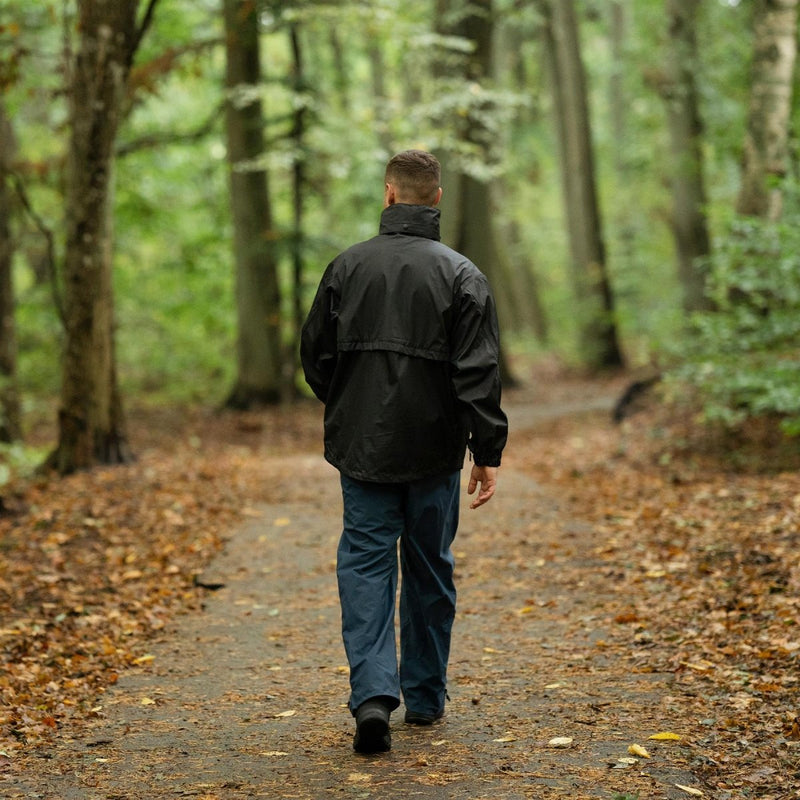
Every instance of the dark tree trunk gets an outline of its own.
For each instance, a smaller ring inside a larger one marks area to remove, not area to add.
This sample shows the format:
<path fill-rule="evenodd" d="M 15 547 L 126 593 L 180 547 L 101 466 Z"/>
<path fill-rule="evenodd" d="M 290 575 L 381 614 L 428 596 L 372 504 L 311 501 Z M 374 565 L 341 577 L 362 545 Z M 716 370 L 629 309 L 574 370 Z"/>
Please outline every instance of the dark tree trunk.
<path fill-rule="evenodd" d="M 595 182 L 594 158 L 585 74 L 581 56 L 579 30 L 573 0 L 540 0 L 539 5 L 544 15 L 547 50 L 550 59 L 561 155 L 561 170 L 574 290 L 576 298 L 580 348 L 585 365 L 594 368 L 616 368 L 624 363 L 617 332 L 614 300 L 607 268 L 599 205 Z"/>
<path fill-rule="evenodd" d="M 100 463 L 121 463 L 130 458 L 116 370 L 112 278 L 112 213 L 114 148 L 131 62 L 156 2 L 151 0 L 141 27 L 136 24 L 138 0 L 111 3 L 100 0 L 81 0 L 78 5 L 80 43 L 71 67 L 69 100 L 71 131 L 67 171 L 66 217 L 66 242 L 64 268 L 64 321 L 66 330 L 59 426 L 59 442 L 47 463 L 63 474 Z"/>
<path fill-rule="evenodd" d="M 474 262 L 489 278 L 496 299 L 501 328 L 508 331 L 515 316 L 509 274 L 512 267 L 498 237 L 492 204 L 492 181 L 479 179 L 472 175 L 453 153 L 443 153 L 443 159 L 442 239 Z M 437 2 L 437 29 L 439 33 L 463 37 L 471 43 L 472 49 L 468 57 L 458 66 L 439 64 L 438 69 L 440 76 L 469 81 L 485 86 L 492 79 L 492 45 L 494 21 L 492 0 L 477 0 L 464 8 L 456 7 L 447 0 Z M 496 161 L 496 142 L 481 120 L 481 114 L 491 114 L 488 96 L 483 105 L 471 109 L 455 127 L 460 137 L 484 164 L 489 165 Z M 516 381 L 510 371 L 506 351 L 501 348 L 501 376 L 508 386 Z"/>
<path fill-rule="evenodd" d="M 698 56 L 695 28 L 697 5 L 694 0 L 667 0 L 669 47 L 666 76 L 661 92 L 666 105 L 672 157 L 670 167 L 673 202 L 672 226 L 676 245 L 679 278 L 683 289 L 684 307 L 687 311 L 708 310 L 712 304 L 706 293 L 706 284 L 711 246 L 706 210 L 707 201 L 704 180 L 702 140 L 703 126 L 700 116 L 696 79 Z"/>
<path fill-rule="evenodd" d="M 281 320 L 280 297 L 274 244 L 276 237 L 273 227 L 266 168 L 259 161 L 265 154 L 262 105 L 256 91 L 261 81 L 258 5 L 250 0 L 223 0 L 226 35 L 226 124 L 236 271 L 236 302 L 238 318 L 237 373 L 234 387 L 226 402 L 227 407 L 243 408 L 280 402 L 283 390 L 283 361 L 281 345 Z"/>
<path fill-rule="evenodd" d="M 12 262 L 14 247 L 10 223 L 11 207 L 9 172 L 14 151 L 13 132 L 0 97 L 0 442 L 11 442 L 21 438 L 21 421 L 16 368 L 17 352 L 15 326 Z"/>
<path fill-rule="evenodd" d="M 292 248 L 293 275 L 292 292 L 293 309 L 292 358 L 298 359 L 301 329 L 304 319 L 303 285 L 304 273 L 303 255 L 304 243 L 304 205 L 306 154 L 305 138 L 306 122 L 306 108 L 303 102 L 297 102 L 291 134 L 293 142 L 294 158 L 292 182 L 293 208 L 293 225 Z M 299 96 L 307 91 L 304 68 L 303 51 L 297 24 L 291 24 L 290 29 L 290 39 L 293 58 L 293 81 L 295 94 Z"/>

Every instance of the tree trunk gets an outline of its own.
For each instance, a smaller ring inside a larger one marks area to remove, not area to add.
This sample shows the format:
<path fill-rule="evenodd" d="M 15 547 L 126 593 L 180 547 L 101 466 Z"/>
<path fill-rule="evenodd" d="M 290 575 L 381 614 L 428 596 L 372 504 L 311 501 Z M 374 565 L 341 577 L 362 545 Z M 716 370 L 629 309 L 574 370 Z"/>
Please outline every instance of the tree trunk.
<path fill-rule="evenodd" d="M 47 463 L 63 474 L 100 463 L 122 463 L 130 458 L 116 371 L 113 324 L 111 203 L 114 147 L 130 66 L 144 28 L 136 28 L 137 0 L 111 3 L 100 0 L 81 0 L 78 5 L 80 41 L 71 69 L 70 112 L 71 132 L 67 167 L 66 218 L 66 240 L 64 270 L 64 322 L 66 331 L 59 424 L 59 442 Z M 151 0 L 146 21 L 155 4 Z"/>
<path fill-rule="evenodd" d="M 497 235 L 491 199 L 492 181 L 476 178 L 454 154 L 444 152 L 442 156 L 443 177 L 442 224 L 442 239 L 476 264 L 490 280 L 497 304 L 501 329 L 510 330 L 515 313 L 508 275 L 511 265 Z M 440 0 L 437 4 L 437 29 L 440 34 L 462 36 L 472 44 L 472 50 L 458 71 L 457 78 L 478 84 L 485 84 L 492 76 L 492 42 L 494 26 L 492 0 L 477 0 L 454 15 L 449 0 Z M 498 158 L 493 148 L 497 144 L 481 120 L 481 114 L 489 114 L 491 110 L 484 101 L 483 106 L 473 108 L 454 126 L 458 136 L 476 153 L 482 165 L 491 165 Z M 515 384 L 504 347 L 500 359 L 501 377 L 507 385 Z M 457 77 L 452 65 L 438 65 L 440 76 Z"/>
<path fill-rule="evenodd" d="M 14 248 L 10 223 L 11 206 L 8 173 L 14 153 L 13 132 L 0 97 L 0 442 L 11 442 L 21 438 L 21 424 L 19 398 L 17 386 L 16 361 L 17 352 L 15 331 L 12 259 Z"/>
<path fill-rule="evenodd" d="M 625 66 L 624 53 L 624 45 L 626 33 L 626 10 L 622 0 L 613 0 L 610 4 L 610 38 L 613 69 L 609 83 L 609 106 L 614 142 L 614 160 L 615 170 L 619 176 L 624 177 L 627 170 L 626 157 L 627 107 L 625 102 L 624 79 Z"/>
<path fill-rule="evenodd" d="M 666 7 L 668 19 L 669 43 L 667 71 L 660 91 L 666 105 L 672 158 L 670 168 L 673 208 L 672 223 L 678 263 L 678 273 L 683 291 L 683 304 L 686 311 L 709 310 L 712 304 L 705 291 L 711 247 L 706 212 L 707 203 L 703 172 L 702 123 L 699 110 L 696 80 L 698 57 L 695 29 L 697 6 L 696 0 L 667 0 Z"/>
<path fill-rule="evenodd" d="M 614 368 L 624 364 L 618 340 L 612 291 L 607 271 L 605 251 L 595 180 L 594 160 L 585 76 L 581 58 L 578 25 L 573 0 L 539 0 L 545 21 L 547 50 L 551 65 L 559 137 L 563 189 L 574 290 L 578 306 L 579 344 L 582 357 L 586 365 L 593 368 Z"/>
<path fill-rule="evenodd" d="M 757 0 L 754 17 L 754 48 L 750 102 L 743 151 L 742 185 L 735 208 L 739 214 L 777 220 L 781 217 L 783 200 L 780 183 L 787 170 L 793 80 L 797 51 L 798 0 Z"/>
<path fill-rule="evenodd" d="M 304 317 L 303 289 L 304 277 L 303 251 L 304 247 L 304 208 L 306 153 L 305 135 L 306 125 L 306 107 L 304 101 L 299 101 L 295 105 L 291 135 L 293 144 L 294 154 L 292 181 L 293 227 L 292 244 L 292 254 L 293 270 L 292 291 L 293 319 L 291 358 L 296 361 L 299 357 L 300 338 Z M 291 23 L 289 30 L 290 40 L 293 57 L 293 90 L 298 96 L 307 91 L 302 47 L 297 23 Z"/>
<path fill-rule="evenodd" d="M 261 78 L 258 14 L 258 5 L 250 0 L 223 0 L 226 35 L 226 125 L 236 272 L 236 301 L 238 317 L 237 375 L 234 387 L 226 402 L 227 407 L 242 408 L 279 402 L 283 390 L 280 298 L 274 242 L 276 237 L 273 227 L 266 168 L 257 162 L 265 155 L 262 105 L 257 93 Z"/>

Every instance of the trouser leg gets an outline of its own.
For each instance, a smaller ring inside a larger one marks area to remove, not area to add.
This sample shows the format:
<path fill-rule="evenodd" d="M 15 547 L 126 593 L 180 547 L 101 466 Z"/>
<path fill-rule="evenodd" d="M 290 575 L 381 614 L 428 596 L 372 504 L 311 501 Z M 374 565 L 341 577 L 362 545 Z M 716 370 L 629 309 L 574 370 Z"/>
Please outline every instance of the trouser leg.
<path fill-rule="evenodd" d="M 400 694 L 394 623 L 397 576 L 397 541 L 404 528 L 403 504 L 404 490 L 403 485 L 375 484 L 355 480 L 341 475 L 344 509 L 343 530 L 337 553 L 337 574 L 342 615 L 342 629 L 344 645 L 350 668 L 350 708 L 353 713 L 365 700 L 379 696 L 384 697 L 391 709 L 398 707 Z"/>
<path fill-rule="evenodd" d="M 400 547 L 402 578 L 400 602 L 401 636 L 400 680 L 406 708 L 418 712 L 435 715 L 443 710 L 446 694 L 446 675 L 456 603 L 456 590 L 453 578 L 454 560 L 451 549 L 458 523 L 460 481 L 459 472 L 408 484 L 405 512 L 405 528 Z"/>

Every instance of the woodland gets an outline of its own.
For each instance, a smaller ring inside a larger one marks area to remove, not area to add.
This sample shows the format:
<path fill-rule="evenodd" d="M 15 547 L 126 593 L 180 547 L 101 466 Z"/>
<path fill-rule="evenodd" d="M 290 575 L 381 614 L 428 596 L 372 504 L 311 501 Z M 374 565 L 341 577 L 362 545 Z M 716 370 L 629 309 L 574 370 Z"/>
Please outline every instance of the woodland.
<path fill-rule="evenodd" d="M 776 775 L 798 770 L 797 755 L 778 750 L 799 740 L 796 673 L 800 435 L 800 169 L 796 0 L 450 0 L 283 2 L 264 0 L 0 0 L 0 654 L 0 772 L 91 710 L 94 694 L 132 666 L 175 609 L 197 609 L 196 577 L 249 507 L 269 490 L 252 473 L 255 435 L 270 456 L 314 446 L 319 433 L 296 353 L 300 327 L 322 271 L 337 251 L 378 231 L 384 164 L 395 151 L 418 146 L 438 154 L 443 166 L 442 236 L 487 273 L 497 298 L 502 332 L 504 386 L 533 406 L 556 399 L 566 408 L 573 385 L 589 396 L 615 388 L 614 420 L 605 412 L 522 437 L 520 461 L 532 476 L 564 492 L 575 512 L 619 537 L 634 526 L 666 560 L 696 556 L 697 590 L 675 599 L 687 621 L 724 606 L 719 631 L 698 624 L 704 678 L 735 651 L 770 701 L 769 721 L 748 704 L 745 725 L 781 739 L 764 776 L 731 780 L 720 797 L 770 796 Z M 739 624 L 748 650 L 718 642 Z M 86 620 L 104 630 L 98 642 L 87 639 Z M 621 611 L 620 624 L 637 624 L 644 614 Z M 66 579 L 90 564 L 93 578 Z"/>

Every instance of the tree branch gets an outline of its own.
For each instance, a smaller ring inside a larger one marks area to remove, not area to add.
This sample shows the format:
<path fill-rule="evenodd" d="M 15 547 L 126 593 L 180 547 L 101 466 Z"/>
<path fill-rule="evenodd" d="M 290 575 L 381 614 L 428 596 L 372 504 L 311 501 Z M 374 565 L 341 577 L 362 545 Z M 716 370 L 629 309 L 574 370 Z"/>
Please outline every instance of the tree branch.
<path fill-rule="evenodd" d="M 151 25 L 158 0 L 149 0 L 149 2 L 141 22 L 134 36 L 129 53 L 129 66 L 131 65 L 143 37 Z"/>
<path fill-rule="evenodd" d="M 192 131 L 182 132 L 175 131 L 146 135 L 117 146 L 116 151 L 116 157 L 121 158 L 142 150 L 156 148 L 166 145 L 188 143 L 199 141 L 211 133 L 217 121 L 224 109 L 224 105 L 220 105 L 214 109 L 210 116 L 196 129 Z"/>
<path fill-rule="evenodd" d="M 46 261 L 54 305 L 61 320 L 65 324 L 65 314 L 57 279 L 55 248 L 55 238 L 53 232 L 34 209 L 27 194 L 23 181 L 18 174 L 12 172 L 11 175 L 15 190 L 25 211 L 44 238 L 46 243 Z"/>

